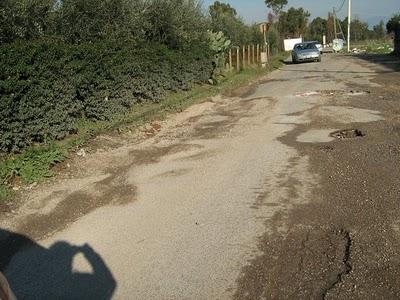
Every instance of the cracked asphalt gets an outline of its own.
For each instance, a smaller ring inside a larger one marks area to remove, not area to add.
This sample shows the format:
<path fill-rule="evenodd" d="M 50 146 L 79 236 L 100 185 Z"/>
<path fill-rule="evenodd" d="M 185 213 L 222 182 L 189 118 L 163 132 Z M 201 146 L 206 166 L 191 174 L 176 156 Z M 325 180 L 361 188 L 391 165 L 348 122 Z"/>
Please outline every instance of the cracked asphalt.
<path fill-rule="evenodd" d="M 206 101 L 153 126 L 152 135 L 139 141 L 127 135 L 99 137 L 87 151 L 87 157 L 75 157 L 71 162 L 71 170 L 53 181 L 36 187 L 24 195 L 17 213 L 0 220 L 0 264 L 17 296 L 22 299 L 279 299 L 400 299 L 400 167 L 400 62 L 392 56 L 350 56 L 329 54 L 323 56 L 323 63 L 287 64 L 251 86 Z"/>

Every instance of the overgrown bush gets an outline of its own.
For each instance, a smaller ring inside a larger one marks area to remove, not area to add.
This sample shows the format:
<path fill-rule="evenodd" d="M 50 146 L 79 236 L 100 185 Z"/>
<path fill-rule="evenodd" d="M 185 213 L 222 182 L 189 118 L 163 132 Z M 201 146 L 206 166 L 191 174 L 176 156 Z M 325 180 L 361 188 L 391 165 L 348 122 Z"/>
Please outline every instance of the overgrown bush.
<path fill-rule="evenodd" d="M 207 81 L 210 77 L 213 69 L 212 62 L 213 56 L 208 44 L 194 43 L 191 49 L 173 50 L 164 45 L 156 44 L 147 44 L 137 45 L 104 41 L 95 43 L 69 44 L 52 40 L 42 41 L 15 43 L 0 47 L 0 152 L 18 152 L 32 144 L 63 138 L 68 134 L 76 131 L 76 119 L 85 118 L 100 120 L 107 120 L 116 114 L 124 112 L 138 101 L 160 101 L 168 91 L 189 90 L 193 84 Z"/>
<path fill-rule="evenodd" d="M 146 40 L 161 43 L 175 49 L 180 49 L 190 47 L 194 43 L 207 40 L 207 31 L 208 27 L 207 20 L 202 11 L 202 8 L 198 0 L 150 0 L 144 12 L 144 22 L 143 26 L 146 36 Z"/>
<path fill-rule="evenodd" d="M 24 40 L 37 38 L 46 34 L 48 30 L 51 30 L 52 25 L 52 11 L 56 2 L 55 0 L 0 0 L 0 43 L 11 42 L 17 39 L 24 39 Z"/>
<path fill-rule="evenodd" d="M 45 37 L 53 37 L 71 43 L 81 43 L 109 39 L 142 42 L 147 41 L 161 43 L 173 48 L 181 48 L 196 42 L 205 40 L 208 27 L 208 21 L 198 0 L 60 0 L 0 0 L 0 44 L 12 42 L 18 40 L 30 40 Z"/>
<path fill-rule="evenodd" d="M 76 132 L 77 119 L 107 120 L 126 111 L 139 101 L 160 101 L 169 91 L 188 90 L 196 83 L 206 82 L 212 77 L 216 67 L 215 56 L 224 52 L 212 48 L 207 31 L 211 25 L 198 0 L 2 0 L 0 4 L 0 152 L 18 152 L 33 144 L 63 139 L 66 135 Z M 239 35 L 248 36 L 249 27 L 235 16 L 234 23 L 247 33 L 237 31 Z"/>

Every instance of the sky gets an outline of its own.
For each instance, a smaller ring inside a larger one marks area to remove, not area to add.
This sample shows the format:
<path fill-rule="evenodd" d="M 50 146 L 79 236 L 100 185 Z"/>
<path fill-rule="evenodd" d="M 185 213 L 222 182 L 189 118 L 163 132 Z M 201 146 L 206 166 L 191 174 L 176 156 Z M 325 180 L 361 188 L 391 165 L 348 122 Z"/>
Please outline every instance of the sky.
<path fill-rule="evenodd" d="M 353 11 L 352 16 L 357 17 L 362 20 L 368 22 L 370 26 L 377 24 L 381 20 L 387 21 L 395 13 L 400 13 L 400 0 L 352 0 Z M 228 3 L 236 9 L 239 15 L 241 15 L 247 23 L 261 22 L 266 20 L 267 8 L 263 0 L 220 0 L 218 1 Z M 311 13 L 310 19 L 320 16 L 321 17 L 327 18 L 328 12 L 333 10 L 333 7 L 337 7 L 341 4 L 342 0 L 288 0 L 288 8 L 292 6 L 297 7 L 302 7 Z M 347 2 L 338 14 L 339 18 L 343 19 L 347 14 Z M 207 7 L 212 4 L 215 0 L 203 0 L 204 6 Z"/>

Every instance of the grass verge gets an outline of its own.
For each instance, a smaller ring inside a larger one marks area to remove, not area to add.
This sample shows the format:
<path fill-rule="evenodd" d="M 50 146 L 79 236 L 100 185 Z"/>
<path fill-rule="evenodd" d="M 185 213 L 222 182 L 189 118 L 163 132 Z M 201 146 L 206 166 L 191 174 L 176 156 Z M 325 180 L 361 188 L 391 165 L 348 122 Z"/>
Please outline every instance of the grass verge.
<path fill-rule="evenodd" d="M 367 41 L 356 43 L 352 43 L 351 46 L 352 49 L 356 48 L 369 54 L 388 54 L 392 53 L 394 49 L 393 42 L 384 40 L 382 41 L 370 40 L 372 41 Z"/>
<path fill-rule="evenodd" d="M 165 119 L 171 113 L 181 111 L 194 104 L 199 102 L 208 97 L 214 96 L 248 84 L 257 78 L 264 75 L 273 70 L 279 68 L 282 64 L 282 60 L 287 57 L 286 52 L 273 57 L 268 68 L 248 68 L 238 72 L 227 73 L 225 77 L 221 77 L 218 83 L 214 85 L 195 86 L 192 90 L 185 92 L 172 93 L 165 99 L 158 103 L 144 103 L 137 105 L 128 113 L 116 116 L 111 121 L 100 121 L 96 122 L 85 120 L 78 121 L 78 134 L 72 136 L 62 141 L 31 147 L 21 154 L 5 156 L 0 159 L 0 201 L 10 200 L 15 196 L 12 187 L 16 185 L 24 185 L 42 181 L 55 175 L 52 169 L 55 165 L 67 159 L 69 153 L 83 146 L 94 137 L 100 134 L 114 130 L 141 126 L 148 122 Z"/>

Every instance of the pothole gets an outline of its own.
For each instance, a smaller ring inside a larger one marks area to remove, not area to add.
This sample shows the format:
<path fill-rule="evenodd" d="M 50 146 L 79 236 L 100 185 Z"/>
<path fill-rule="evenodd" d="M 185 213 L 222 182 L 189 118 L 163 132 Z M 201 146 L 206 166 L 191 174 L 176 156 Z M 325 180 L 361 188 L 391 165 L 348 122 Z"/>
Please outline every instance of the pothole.
<path fill-rule="evenodd" d="M 302 97 L 321 96 L 331 96 L 340 95 L 357 96 L 370 94 L 371 92 L 367 90 L 366 91 L 354 90 L 347 91 L 345 90 L 318 90 L 316 91 L 311 91 L 300 93 L 295 94 L 296 97 Z"/>
<path fill-rule="evenodd" d="M 337 139 L 351 139 L 355 138 L 364 137 L 366 134 L 360 130 L 358 129 L 343 129 L 345 130 L 340 130 L 330 133 L 330 136 Z"/>
<path fill-rule="evenodd" d="M 357 96 L 364 95 L 372 93 L 371 92 L 367 90 L 368 91 L 360 91 L 356 90 L 352 90 L 348 92 L 347 95 L 352 96 Z"/>

